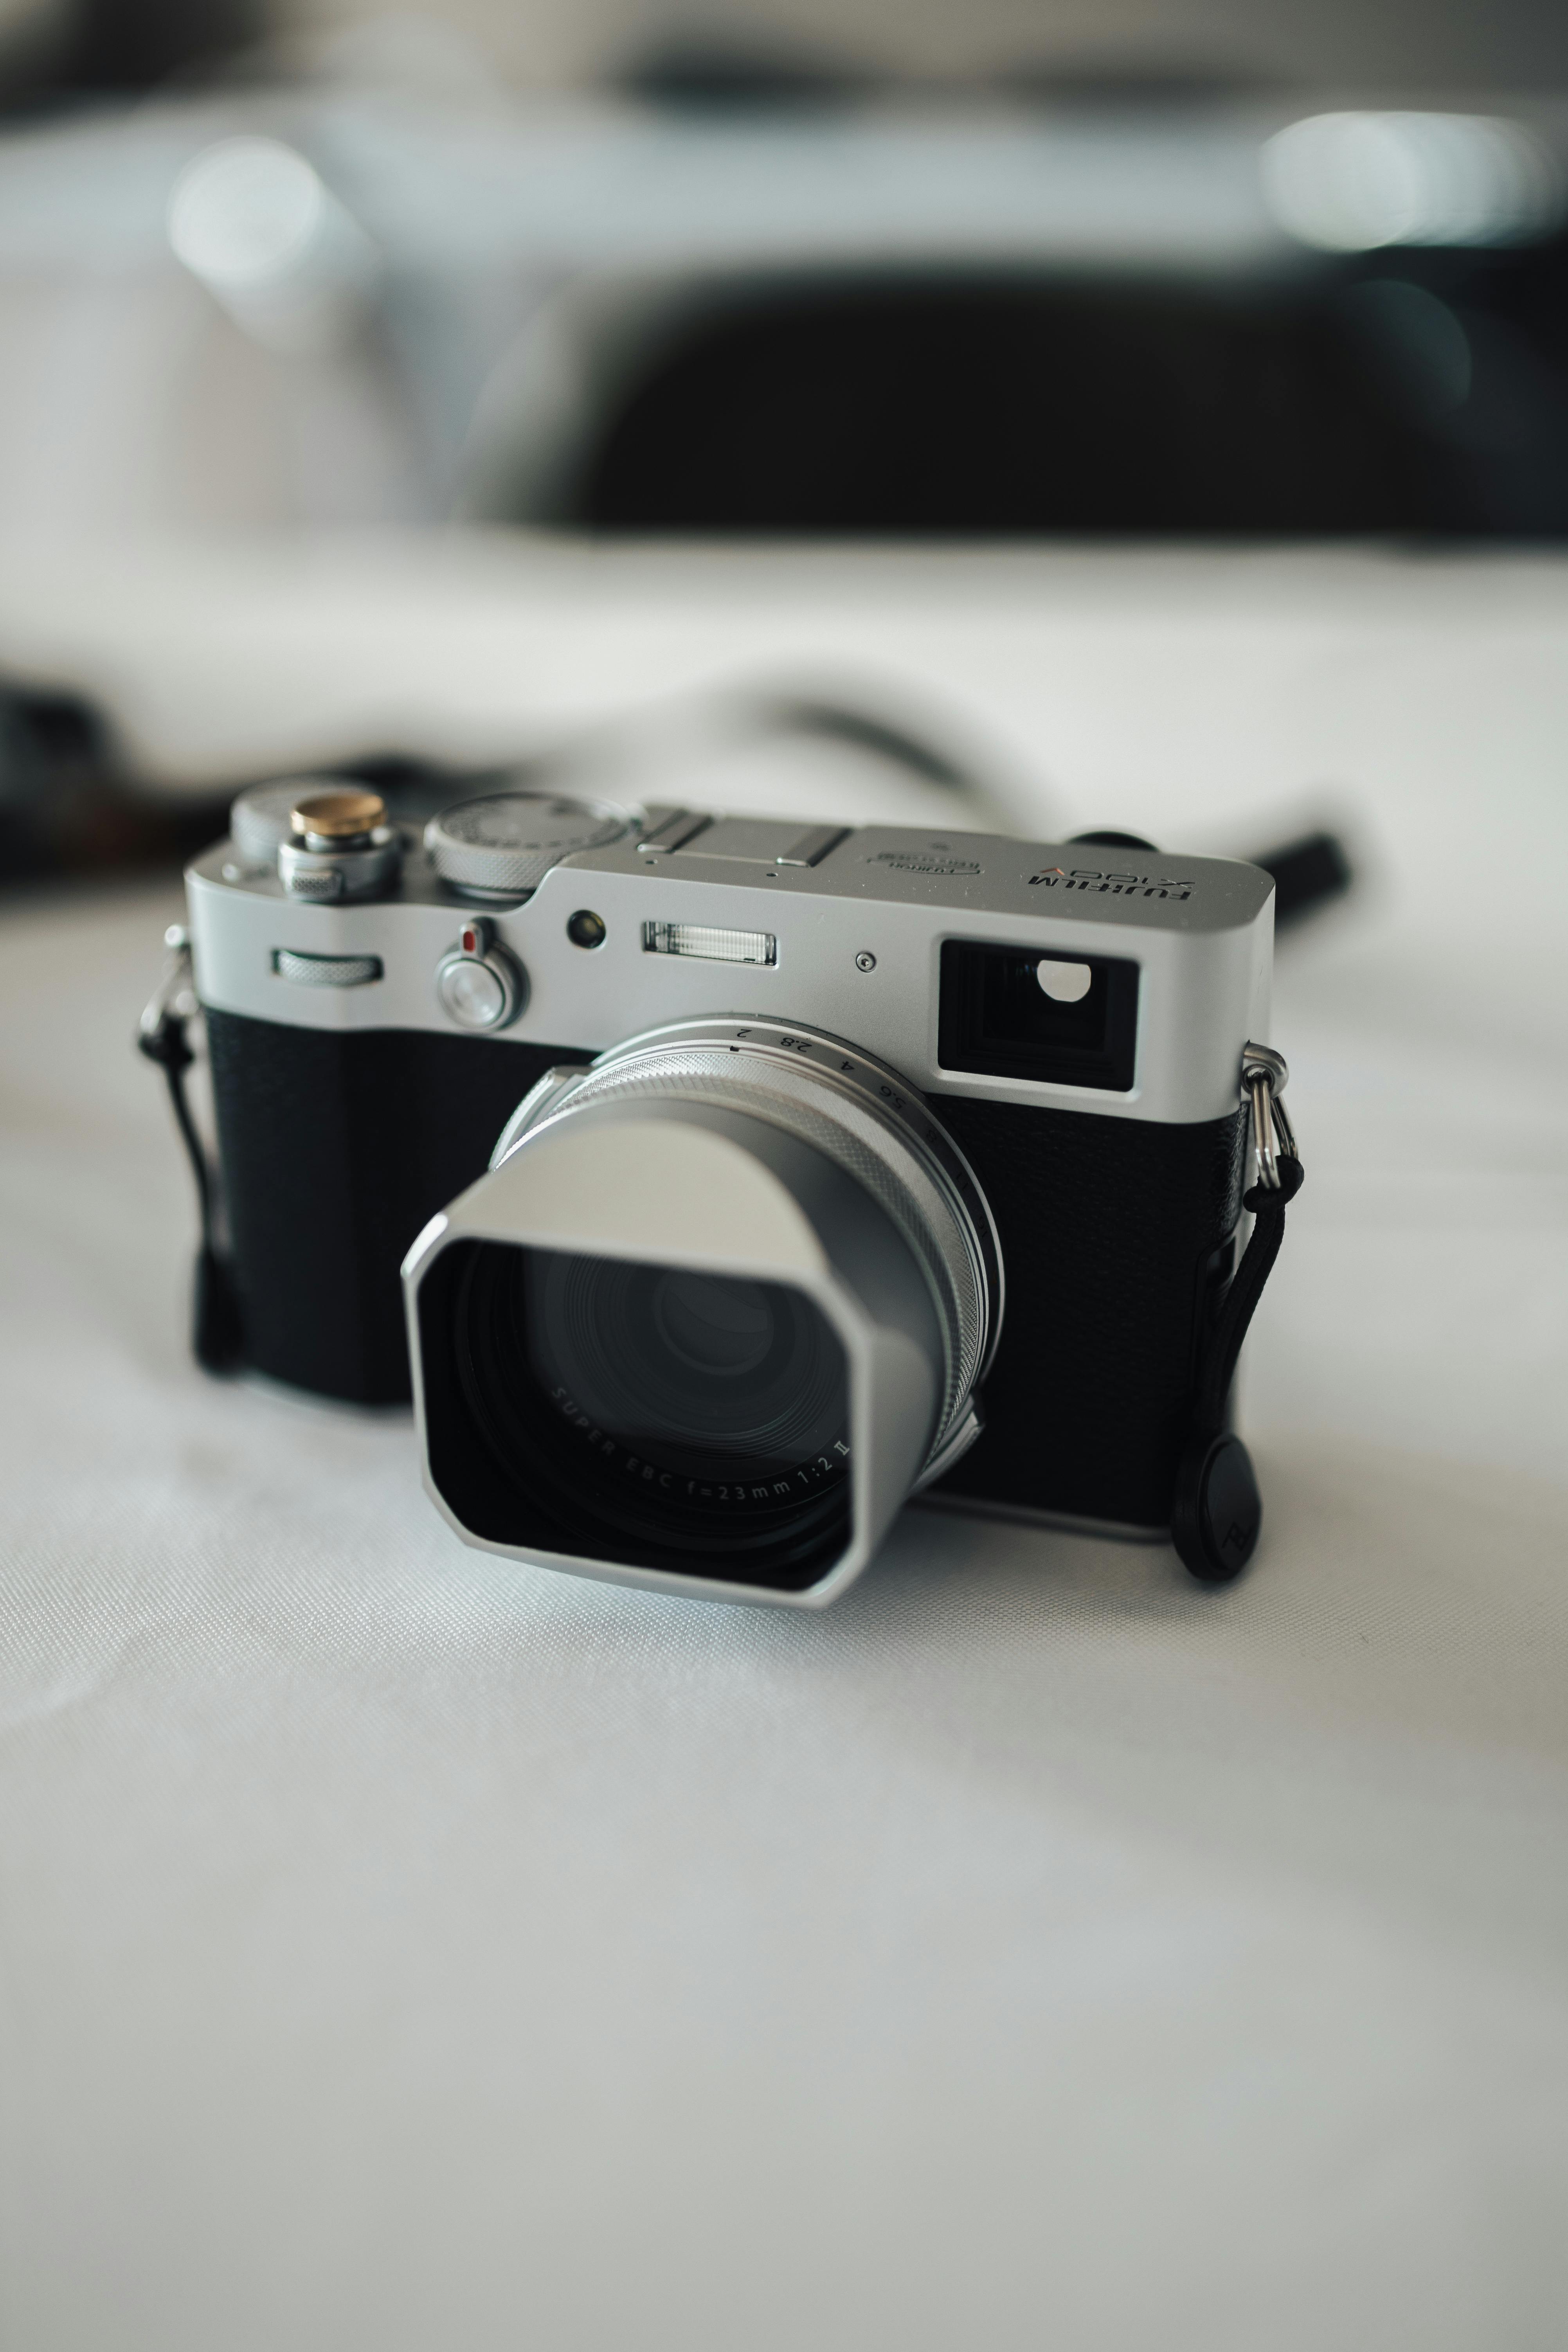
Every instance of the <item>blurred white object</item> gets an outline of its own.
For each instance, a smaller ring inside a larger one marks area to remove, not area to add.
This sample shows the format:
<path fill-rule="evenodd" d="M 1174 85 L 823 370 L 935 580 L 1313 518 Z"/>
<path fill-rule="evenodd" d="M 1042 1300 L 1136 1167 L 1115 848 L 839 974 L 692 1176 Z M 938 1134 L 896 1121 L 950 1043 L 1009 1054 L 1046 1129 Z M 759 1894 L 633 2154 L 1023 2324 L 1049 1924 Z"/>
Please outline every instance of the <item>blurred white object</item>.
<path fill-rule="evenodd" d="M 320 177 L 302 157 L 275 140 L 243 137 L 222 142 L 200 153 L 180 175 L 169 205 L 169 234 L 175 255 L 207 283 L 228 292 L 273 283 L 296 272 L 320 238 L 327 201 Z"/>
<path fill-rule="evenodd" d="M 0 141 L 0 530 L 39 530 L 66 540 L 145 530 L 410 520 L 429 508 L 421 489 L 420 435 L 366 307 L 375 260 L 371 244 L 304 156 L 274 139 L 237 135 L 234 116 L 195 105 L 26 130 Z"/>
<path fill-rule="evenodd" d="M 1563 178 L 1552 152 L 1528 125 L 1500 117 L 1419 111 L 1341 112 L 1310 116 L 1269 139 L 1261 154 L 1264 184 L 1273 213 L 1285 228 L 1309 245 L 1331 251 L 1369 250 L 1390 245 L 1500 246 L 1547 234 L 1562 215 Z"/>
<path fill-rule="evenodd" d="M 376 260 L 370 240 L 304 156 L 275 139 L 238 135 L 204 149 L 180 173 L 167 212 L 169 242 L 177 258 L 211 290 L 243 330 L 283 350 L 328 346 L 350 331 L 375 278 Z"/>

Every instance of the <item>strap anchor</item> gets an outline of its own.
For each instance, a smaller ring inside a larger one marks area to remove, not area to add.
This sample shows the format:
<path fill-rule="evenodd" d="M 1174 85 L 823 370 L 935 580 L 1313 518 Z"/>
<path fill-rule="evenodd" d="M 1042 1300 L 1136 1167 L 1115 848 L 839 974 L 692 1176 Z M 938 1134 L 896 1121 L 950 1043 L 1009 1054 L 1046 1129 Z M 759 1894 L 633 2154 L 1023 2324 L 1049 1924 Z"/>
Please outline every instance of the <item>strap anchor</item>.
<path fill-rule="evenodd" d="M 1284 1155 L 1300 1160 L 1294 1136 L 1282 1099 L 1289 1075 L 1284 1057 L 1271 1048 L 1249 1043 L 1242 1050 L 1242 1083 L 1245 1097 L 1249 1100 L 1252 1149 L 1257 1182 L 1271 1192 L 1280 1190 L 1279 1158 Z"/>
<path fill-rule="evenodd" d="M 229 1265 L 218 1247 L 216 1181 L 193 1118 L 185 1090 L 185 1075 L 196 1057 L 185 1035 L 189 1023 L 201 1012 L 194 980 L 189 933 L 177 924 L 165 931 L 166 960 L 161 980 L 141 1017 L 137 1038 L 138 1049 L 163 1070 L 178 1129 L 189 1159 L 196 1188 L 201 1235 L 195 1265 L 193 1297 L 193 1351 L 202 1367 L 214 1374 L 233 1370 L 241 1359 L 243 1344 L 240 1311 Z"/>
<path fill-rule="evenodd" d="M 1224 1301 L 1200 1365 L 1191 1433 L 1179 1465 L 1173 1500 L 1172 1538 L 1183 1563 L 1199 1581 L 1226 1583 L 1246 1566 L 1255 1551 L 1262 1518 L 1262 1503 L 1249 1454 L 1241 1440 L 1226 1426 L 1230 1390 L 1239 1352 L 1283 1239 L 1286 1209 L 1305 1179 L 1292 1125 L 1280 1099 L 1289 1075 L 1284 1058 L 1272 1049 L 1248 1042 L 1241 1058 L 1241 1096 L 1248 1114 L 1248 1145 L 1255 1180 L 1244 1194 L 1243 1205 L 1254 1217 L 1253 1232 Z"/>

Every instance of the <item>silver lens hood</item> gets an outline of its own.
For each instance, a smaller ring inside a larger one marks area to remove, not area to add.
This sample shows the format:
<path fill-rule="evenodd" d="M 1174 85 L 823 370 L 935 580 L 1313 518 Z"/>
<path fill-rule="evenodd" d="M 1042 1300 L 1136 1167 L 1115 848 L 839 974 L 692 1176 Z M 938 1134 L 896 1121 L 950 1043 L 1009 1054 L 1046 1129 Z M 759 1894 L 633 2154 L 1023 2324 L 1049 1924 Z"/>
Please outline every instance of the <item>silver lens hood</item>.
<path fill-rule="evenodd" d="M 887 1066 L 826 1032 L 742 1016 L 678 1024 L 631 1039 L 586 1066 L 548 1073 L 503 1130 L 489 1172 L 424 1232 L 404 1266 L 426 1487 L 464 1538 L 506 1553 L 616 1580 L 714 1597 L 824 1605 L 868 1564 L 901 1504 L 954 1462 L 980 1430 L 974 1393 L 994 1350 L 1003 1308 L 1000 1255 L 993 1220 L 972 1171 L 917 1092 Z M 837 1332 L 848 1367 L 851 1500 L 845 1549 L 805 1591 L 773 1591 L 736 1576 L 677 1572 L 497 1539 L 465 1522 L 460 1498 L 443 1491 L 422 1362 L 420 1295 L 443 1253 L 456 1243 L 481 1240 L 585 1256 L 647 1262 L 784 1284 L 806 1295 Z"/>

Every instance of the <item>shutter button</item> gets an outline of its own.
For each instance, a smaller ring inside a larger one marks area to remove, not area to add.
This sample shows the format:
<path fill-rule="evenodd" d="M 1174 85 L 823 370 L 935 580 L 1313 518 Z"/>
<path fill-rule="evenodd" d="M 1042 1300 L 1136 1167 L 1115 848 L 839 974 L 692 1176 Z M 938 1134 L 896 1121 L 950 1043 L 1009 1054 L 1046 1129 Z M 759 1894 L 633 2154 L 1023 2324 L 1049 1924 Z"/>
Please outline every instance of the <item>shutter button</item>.
<path fill-rule="evenodd" d="M 437 969 L 437 991 L 444 1010 L 458 1025 L 471 1031 L 493 1031 L 508 1025 L 521 1009 L 526 984 L 522 971 L 505 950 L 492 944 L 491 926 L 478 919 L 463 927 L 458 947 L 444 958 Z"/>
<path fill-rule="evenodd" d="M 290 812 L 289 834 L 277 849 L 278 874 L 289 897 L 307 901 L 331 902 L 383 896 L 397 879 L 404 850 L 400 830 L 387 823 L 384 804 L 377 793 L 354 790 L 309 791 L 298 797 Z"/>

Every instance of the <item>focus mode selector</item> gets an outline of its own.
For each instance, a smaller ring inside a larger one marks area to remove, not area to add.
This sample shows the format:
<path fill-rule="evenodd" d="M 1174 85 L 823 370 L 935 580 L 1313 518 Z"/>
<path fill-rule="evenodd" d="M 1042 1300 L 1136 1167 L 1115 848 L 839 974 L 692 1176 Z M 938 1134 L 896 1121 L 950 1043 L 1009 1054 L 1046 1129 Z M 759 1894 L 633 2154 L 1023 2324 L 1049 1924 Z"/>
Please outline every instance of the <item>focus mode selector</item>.
<path fill-rule="evenodd" d="M 478 919 L 464 926 L 458 947 L 445 957 L 437 969 L 437 992 L 445 1012 L 459 1027 L 477 1032 L 496 1031 L 507 1025 L 520 1011 L 527 986 L 521 968 L 504 949 L 493 944 L 490 925 Z"/>

